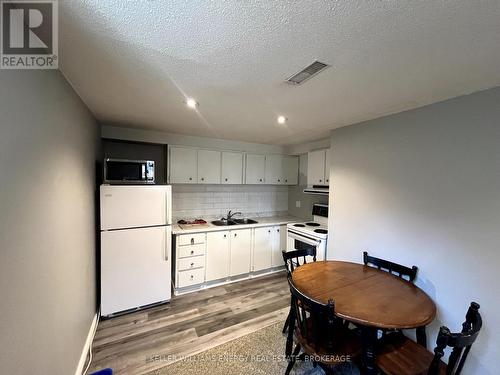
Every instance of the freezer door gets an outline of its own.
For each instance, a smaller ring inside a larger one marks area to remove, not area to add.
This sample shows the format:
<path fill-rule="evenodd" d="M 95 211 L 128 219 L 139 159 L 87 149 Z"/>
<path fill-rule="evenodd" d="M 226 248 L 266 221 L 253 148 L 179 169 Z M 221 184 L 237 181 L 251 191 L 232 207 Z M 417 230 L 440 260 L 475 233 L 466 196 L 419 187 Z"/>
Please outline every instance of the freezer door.
<path fill-rule="evenodd" d="M 118 312 L 150 304 L 168 300 L 171 298 L 171 226 L 131 229 L 101 232 L 101 314 L 105 316 Z"/>
<path fill-rule="evenodd" d="M 102 185 L 100 191 L 101 221 L 101 230 L 107 230 L 162 225 L 171 224 L 171 186 L 120 186 Z"/>

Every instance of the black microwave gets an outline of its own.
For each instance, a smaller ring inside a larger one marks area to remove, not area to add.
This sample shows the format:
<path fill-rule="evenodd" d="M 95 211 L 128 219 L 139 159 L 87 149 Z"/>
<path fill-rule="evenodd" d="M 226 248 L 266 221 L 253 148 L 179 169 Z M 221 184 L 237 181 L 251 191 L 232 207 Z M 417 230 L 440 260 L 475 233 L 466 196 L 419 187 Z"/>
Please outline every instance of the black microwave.
<path fill-rule="evenodd" d="M 104 162 L 104 183 L 111 184 L 155 184 L 155 162 L 147 160 L 132 160 L 120 159 L 106 158 Z"/>

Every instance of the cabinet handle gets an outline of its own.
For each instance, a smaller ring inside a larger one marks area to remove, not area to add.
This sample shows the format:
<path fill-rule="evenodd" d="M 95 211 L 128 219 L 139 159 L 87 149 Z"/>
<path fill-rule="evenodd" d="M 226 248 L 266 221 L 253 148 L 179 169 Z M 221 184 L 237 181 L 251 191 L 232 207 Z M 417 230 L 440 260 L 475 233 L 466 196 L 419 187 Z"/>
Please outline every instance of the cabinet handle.
<path fill-rule="evenodd" d="M 224 238 L 228 237 L 226 236 L 228 235 L 224 234 Z"/>
<path fill-rule="evenodd" d="M 194 263 L 190 263 L 192 264 L 189 266 L 193 267 L 194 265 Z"/>
<path fill-rule="evenodd" d="M 287 178 L 286 180 L 285 178 L 285 182 L 288 182 Z"/>
<path fill-rule="evenodd" d="M 262 178 L 258 180 L 261 182 L 264 180 Z"/>
<path fill-rule="evenodd" d="M 194 254 L 194 250 L 190 250 L 192 251 L 189 253 Z"/>
<path fill-rule="evenodd" d="M 322 182 L 321 178 L 319 181 L 320 182 Z"/>
<path fill-rule="evenodd" d="M 190 275 L 190 276 L 191 281 L 194 277 L 194 275 Z"/>
<path fill-rule="evenodd" d="M 268 230 L 268 233 L 271 233 L 271 230 Z"/>
<path fill-rule="evenodd" d="M 282 180 L 278 179 L 278 183 L 279 182 Z"/>
<path fill-rule="evenodd" d="M 277 229 L 277 233 L 278 232 L 281 230 Z"/>
<path fill-rule="evenodd" d="M 326 182 L 329 182 L 329 179 L 327 179 Z"/>
<path fill-rule="evenodd" d="M 228 180 L 228 178 L 225 178 L 226 183 Z"/>
<path fill-rule="evenodd" d="M 204 178 L 202 176 L 201 181 L 204 181 Z"/>
<path fill-rule="evenodd" d="M 189 177 L 189 181 L 192 181 L 192 177 Z"/>
<path fill-rule="evenodd" d="M 237 233 L 235 233 L 234 236 L 235 238 L 237 235 Z"/>
<path fill-rule="evenodd" d="M 190 240 L 192 246 L 194 243 L 194 238 L 191 238 L 191 242 Z"/>

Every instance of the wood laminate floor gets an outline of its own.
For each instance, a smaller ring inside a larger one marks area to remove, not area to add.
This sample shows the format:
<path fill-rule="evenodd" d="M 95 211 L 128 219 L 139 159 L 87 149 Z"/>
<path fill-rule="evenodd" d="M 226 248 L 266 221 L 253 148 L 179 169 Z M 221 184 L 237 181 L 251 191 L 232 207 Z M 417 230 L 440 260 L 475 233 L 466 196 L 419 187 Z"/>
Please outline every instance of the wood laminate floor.
<path fill-rule="evenodd" d="M 109 366 L 118 374 L 145 374 L 176 361 L 182 357 L 195 354 L 240 337 L 277 322 L 284 322 L 288 313 L 290 296 L 285 271 L 270 275 L 234 283 L 180 296 L 174 296 L 170 303 L 99 322 L 93 345 L 94 356 L 89 373 Z"/>

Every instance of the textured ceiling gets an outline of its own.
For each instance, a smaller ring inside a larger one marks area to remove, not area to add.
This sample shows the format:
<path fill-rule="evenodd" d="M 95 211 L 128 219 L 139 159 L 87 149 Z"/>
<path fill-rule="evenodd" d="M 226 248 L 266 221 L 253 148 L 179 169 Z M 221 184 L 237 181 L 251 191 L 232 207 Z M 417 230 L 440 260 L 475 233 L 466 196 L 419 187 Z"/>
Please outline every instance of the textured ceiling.
<path fill-rule="evenodd" d="M 500 1 L 441 0 L 415 1 L 396 0 L 390 1 L 269 1 L 244 1 L 66 0 L 60 2 L 60 68 L 98 119 L 108 124 L 236 140 L 285 145 L 326 137 L 331 129 L 491 87 L 500 85 Z M 285 79 L 316 59 L 332 65 L 299 87 L 286 84 Z M 185 96 L 193 96 L 200 103 L 197 111 L 189 110 L 183 103 Z M 279 113 L 290 119 L 284 126 L 276 123 Z"/>

